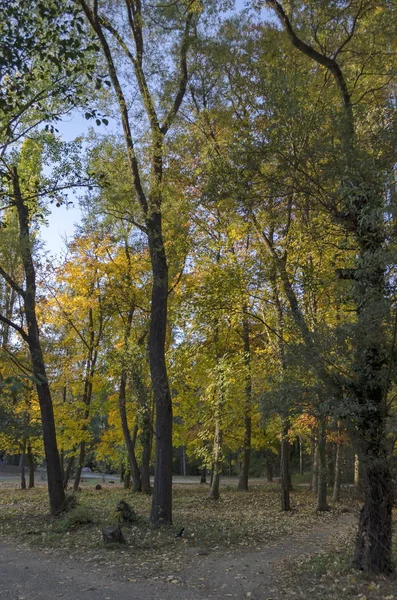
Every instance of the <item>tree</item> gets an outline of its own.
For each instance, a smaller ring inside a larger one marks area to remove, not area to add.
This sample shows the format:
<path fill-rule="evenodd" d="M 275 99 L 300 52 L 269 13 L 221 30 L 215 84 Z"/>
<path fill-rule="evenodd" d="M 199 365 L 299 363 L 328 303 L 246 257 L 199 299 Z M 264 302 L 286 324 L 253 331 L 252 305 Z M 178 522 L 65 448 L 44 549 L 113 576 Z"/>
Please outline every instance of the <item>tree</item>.
<path fill-rule="evenodd" d="M 139 1 L 127 0 L 119 6 L 119 17 L 126 16 L 128 27 L 126 34 L 119 29 L 117 17 L 113 16 L 106 3 L 95 2 L 92 6 L 87 0 L 77 0 L 94 32 L 103 52 L 119 109 L 132 179 L 136 196 L 139 202 L 143 219 L 141 228 L 147 236 L 153 274 L 149 339 L 149 355 L 152 384 L 156 408 L 156 451 L 155 474 L 151 519 L 154 524 L 172 524 L 172 408 L 165 357 L 168 289 L 168 266 L 164 240 L 162 220 L 164 150 L 164 140 L 174 122 L 184 97 L 188 80 L 188 50 L 193 40 L 195 28 L 201 9 L 199 3 L 182 1 L 166 3 L 157 7 L 147 6 Z M 130 115 L 128 109 L 128 84 L 122 79 L 117 67 L 116 53 L 120 51 L 138 87 L 141 103 L 148 123 L 149 171 L 146 183 L 144 171 L 137 156 L 137 145 L 133 139 Z M 174 48 L 170 73 L 162 75 L 167 83 L 162 90 L 151 90 L 149 74 L 159 60 L 162 44 L 172 44 Z M 159 102 L 156 108 L 156 98 L 159 94 Z"/>
<path fill-rule="evenodd" d="M 368 144 L 367 135 L 375 132 L 365 131 L 358 123 L 364 119 L 369 127 L 373 126 L 372 111 L 387 111 L 393 87 L 393 78 L 378 70 L 382 62 L 384 47 L 390 48 L 391 40 L 387 20 L 392 19 L 392 7 L 379 7 L 377 3 L 351 3 L 348 8 L 308 5 L 302 12 L 303 30 L 297 29 L 297 24 L 277 0 L 268 0 L 266 4 L 273 9 L 292 45 L 320 69 L 324 70 L 331 76 L 338 93 L 333 100 L 338 120 L 336 133 L 339 137 L 342 155 L 339 173 L 342 183 L 337 202 L 328 201 L 328 209 L 354 241 L 356 248 L 356 264 L 352 271 L 342 271 L 339 275 L 351 281 L 351 289 L 357 317 L 352 338 L 354 346 L 351 377 L 344 383 L 331 381 L 321 365 L 317 365 L 318 375 L 338 398 L 345 398 L 350 405 L 357 444 L 365 476 L 365 501 L 361 513 L 355 553 L 355 564 L 362 569 L 373 572 L 386 572 L 391 570 L 391 524 L 392 488 L 385 433 L 386 411 L 385 395 L 387 372 L 387 362 L 384 350 L 383 337 L 388 309 L 387 304 L 385 255 L 387 239 L 384 216 L 387 199 L 387 185 L 384 179 L 384 169 L 389 172 L 393 161 L 392 155 L 386 159 L 372 152 Z M 296 304 L 295 296 L 284 282 L 294 316 L 308 347 L 314 344 Z M 327 24 L 313 40 L 308 42 L 307 19 L 320 22 L 323 10 L 328 14 Z M 364 80 L 357 74 L 370 59 L 375 72 L 380 74 Z M 381 136 L 384 146 L 388 146 L 387 129 L 378 128 L 376 135 Z M 360 58 L 350 58 L 349 49 L 357 46 L 361 48 Z M 373 94 L 375 102 L 368 102 L 368 94 Z M 278 261 L 281 277 L 283 272 Z"/>

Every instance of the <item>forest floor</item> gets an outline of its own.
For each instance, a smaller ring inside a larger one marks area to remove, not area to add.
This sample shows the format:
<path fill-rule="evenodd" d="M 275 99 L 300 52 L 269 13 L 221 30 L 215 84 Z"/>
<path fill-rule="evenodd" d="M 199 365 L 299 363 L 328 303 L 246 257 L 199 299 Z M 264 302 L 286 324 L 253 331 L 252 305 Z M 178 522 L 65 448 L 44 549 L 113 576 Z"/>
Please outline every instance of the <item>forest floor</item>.
<path fill-rule="evenodd" d="M 105 486 L 99 491 L 89 488 L 80 492 L 78 505 L 71 511 L 56 518 L 49 517 L 45 486 L 23 492 L 10 483 L 0 483 L 0 600 L 48 600 L 59 597 L 65 600 L 100 600 L 163 599 L 188 600 L 216 598 L 283 600 L 287 598 L 337 600 L 351 599 L 370 600 L 397 600 L 397 577 L 370 577 L 351 569 L 350 561 L 357 524 L 358 502 L 346 496 L 327 513 L 316 513 L 314 496 L 306 489 L 297 489 L 292 493 L 293 510 L 287 514 L 279 511 L 279 491 L 276 485 L 252 485 L 249 492 L 240 493 L 230 486 L 223 486 L 219 502 L 207 500 L 208 489 L 204 486 L 176 485 L 174 489 L 174 527 L 155 529 L 148 524 L 150 498 L 128 492 L 117 486 Z M 126 545 L 104 546 L 101 537 L 101 528 L 116 521 L 115 507 L 120 499 L 124 499 L 132 505 L 138 516 L 136 524 L 122 526 Z M 183 526 L 185 537 L 174 537 Z M 347 505 L 351 512 L 343 512 Z"/>

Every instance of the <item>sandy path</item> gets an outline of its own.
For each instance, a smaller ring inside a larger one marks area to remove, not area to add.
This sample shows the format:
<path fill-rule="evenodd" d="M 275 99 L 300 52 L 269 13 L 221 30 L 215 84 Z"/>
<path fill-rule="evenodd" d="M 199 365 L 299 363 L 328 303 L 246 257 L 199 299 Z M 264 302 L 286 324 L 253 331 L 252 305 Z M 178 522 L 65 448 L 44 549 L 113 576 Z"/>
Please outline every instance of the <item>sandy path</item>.
<path fill-rule="evenodd" d="M 264 547 L 241 551 L 230 551 L 205 555 L 198 552 L 194 560 L 176 574 L 170 573 L 169 578 L 144 580 L 137 575 L 125 577 L 120 570 L 108 570 L 106 566 L 66 558 L 54 553 L 50 554 L 31 549 L 15 547 L 4 539 L 0 540 L 0 600 L 90 600 L 197 600 L 215 598 L 250 598 L 254 600 L 275 600 L 279 597 L 280 585 L 280 564 L 320 551 L 329 538 L 352 525 L 357 520 L 351 515 L 343 515 L 334 522 Z"/>

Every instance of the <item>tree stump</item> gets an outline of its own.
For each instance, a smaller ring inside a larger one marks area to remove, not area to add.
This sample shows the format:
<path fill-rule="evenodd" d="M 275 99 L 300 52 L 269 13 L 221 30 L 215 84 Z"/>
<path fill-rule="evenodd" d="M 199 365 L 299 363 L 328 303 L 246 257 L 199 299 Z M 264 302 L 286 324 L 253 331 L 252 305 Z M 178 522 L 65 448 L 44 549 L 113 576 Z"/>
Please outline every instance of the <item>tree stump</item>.
<path fill-rule="evenodd" d="M 135 512 L 132 508 L 126 501 L 122 500 L 117 504 L 116 510 L 119 515 L 119 519 L 125 522 L 136 522 L 137 518 L 137 516 Z"/>
<path fill-rule="evenodd" d="M 109 526 L 102 530 L 103 537 L 104 543 L 118 543 L 122 544 L 126 543 L 124 536 L 119 525 L 113 525 Z"/>

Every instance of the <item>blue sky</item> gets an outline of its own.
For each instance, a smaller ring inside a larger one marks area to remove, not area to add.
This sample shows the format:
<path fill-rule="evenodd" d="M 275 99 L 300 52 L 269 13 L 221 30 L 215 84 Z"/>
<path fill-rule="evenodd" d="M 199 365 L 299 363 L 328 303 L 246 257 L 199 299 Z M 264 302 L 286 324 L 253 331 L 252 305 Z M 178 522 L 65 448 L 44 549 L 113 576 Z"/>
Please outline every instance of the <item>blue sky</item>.
<path fill-rule="evenodd" d="M 65 249 L 64 239 L 73 237 L 75 228 L 75 224 L 80 222 L 81 218 L 81 214 L 78 205 L 78 201 L 71 195 L 70 200 L 74 203 L 72 207 L 67 208 L 66 206 L 56 207 L 51 207 L 51 213 L 48 218 L 48 226 L 43 226 L 41 232 L 42 239 L 46 242 L 46 246 L 50 254 L 57 255 L 61 254 Z M 66 118 L 63 122 L 56 124 L 60 134 L 65 141 L 70 141 L 80 135 L 88 133 L 88 129 L 92 125 L 92 121 L 87 122 L 81 114 L 75 112 L 73 116 Z M 100 133 L 112 132 L 114 128 L 102 126 L 95 129 Z M 236 0 L 236 9 L 241 10 L 246 5 L 246 0 Z"/>

